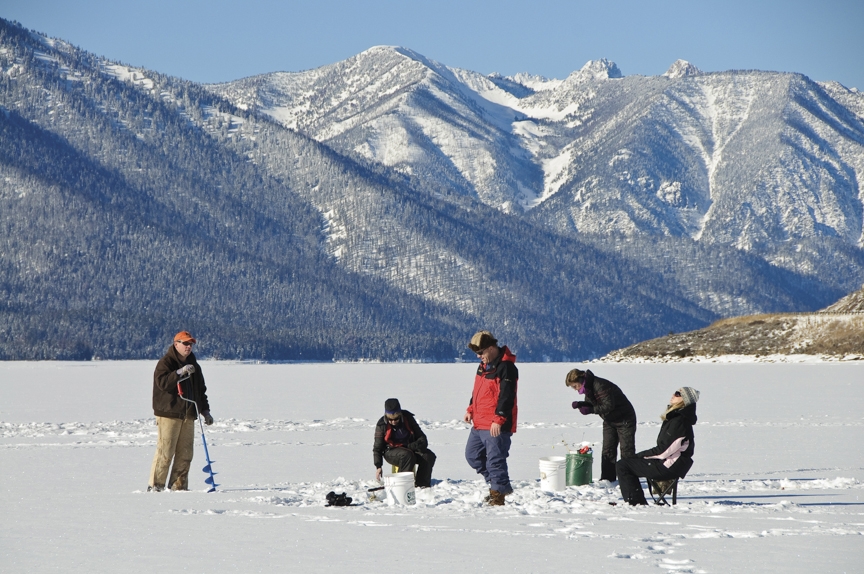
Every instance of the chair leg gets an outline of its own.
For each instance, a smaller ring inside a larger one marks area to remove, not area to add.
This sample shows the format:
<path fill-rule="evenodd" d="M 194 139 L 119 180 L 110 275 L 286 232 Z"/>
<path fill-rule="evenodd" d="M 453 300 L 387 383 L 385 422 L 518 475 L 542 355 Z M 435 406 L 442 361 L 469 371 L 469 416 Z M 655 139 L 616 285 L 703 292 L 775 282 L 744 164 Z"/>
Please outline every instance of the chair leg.
<path fill-rule="evenodd" d="M 648 483 L 649 491 L 656 505 L 669 505 L 665 498 L 671 491 L 672 495 L 672 504 L 677 505 L 677 492 L 678 478 L 673 479 L 671 482 L 663 487 L 657 483 L 666 481 L 658 481 L 646 478 L 646 482 Z"/>

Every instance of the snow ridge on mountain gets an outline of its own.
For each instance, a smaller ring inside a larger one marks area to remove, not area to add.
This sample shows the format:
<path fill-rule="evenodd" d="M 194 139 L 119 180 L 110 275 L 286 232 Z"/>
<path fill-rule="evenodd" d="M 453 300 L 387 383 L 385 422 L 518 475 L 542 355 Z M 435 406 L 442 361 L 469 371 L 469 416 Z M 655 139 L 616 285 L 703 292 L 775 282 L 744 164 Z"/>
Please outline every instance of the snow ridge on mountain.
<path fill-rule="evenodd" d="M 852 277 L 831 283 L 840 290 L 853 289 L 863 278 L 860 253 L 864 238 L 860 182 L 864 176 L 864 124 L 860 94 L 832 84 L 818 84 L 799 74 L 755 71 L 703 72 L 687 61 L 676 60 L 662 77 L 626 76 L 609 60 L 590 61 L 563 80 L 546 80 L 526 73 L 507 78 L 448 67 L 400 47 L 376 47 L 338 64 L 295 74 L 275 74 L 209 87 L 237 104 L 250 106 L 340 152 L 401 172 L 425 188 L 476 198 L 497 210 L 529 216 L 532 221 L 564 233 L 672 236 L 701 243 L 731 246 L 787 270 L 817 275 L 832 267 L 837 253 Z"/>
<path fill-rule="evenodd" d="M 133 356 L 178 309 L 207 335 L 218 357 L 450 359 L 466 353 L 462 338 L 482 325 L 509 341 L 524 359 L 547 360 L 587 357 L 667 332 L 697 328 L 723 316 L 823 308 L 863 282 L 856 169 L 861 121 L 857 93 L 792 74 L 729 72 L 666 77 L 625 76 L 609 61 L 590 62 L 561 81 L 523 74 L 508 77 L 449 67 L 407 49 L 383 45 L 318 70 L 264 75 L 215 86 L 204 86 L 101 58 L 0 20 L 0 173 L 0 198 L 5 215 L 0 264 L 5 271 L 0 356 L 12 358 L 93 357 L 93 343 L 125 323 L 135 332 L 112 356 Z"/>
<path fill-rule="evenodd" d="M 277 360 L 453 360 L 471 356 L 463 340 L 482 325 L 504 336 L 523 359 L 546 360 L 595 355 L 666 328 L 694 327 L 714 317 L 714 313 L 686 299 L 676 284 L 666 282 L 658 273 L 572 237 L 563 237 L 521 218 L 489 209 L 477 199 L 424 188 L 397 171 L 352 159 L 251 109 L 245 110 L 191 82 L 101 58 L 75 48 L 53 49 L 42 37 L 0 19 L 0 222 L 0 267 L 3 271 L 0 340 L 0 359 L 148 358 L 163 353 L 162 343 L 181 325 L 195 332 L 207 357 Z M 431 75 L 431 88 L 456 80 L 453 70 L 432 74 L 416 56 L 385 48 L 393 68 L 411 70 L 419 83 Z M 467 90 L 453 96 L 450 105 L 485 113 L 495 108 Z M 121 330 L 125 335 L 107 348 L 102 343 Z M 589 281 L 581 272 L 604 269 Z M 490 258 L 486 246 L 505 255 Z"/>

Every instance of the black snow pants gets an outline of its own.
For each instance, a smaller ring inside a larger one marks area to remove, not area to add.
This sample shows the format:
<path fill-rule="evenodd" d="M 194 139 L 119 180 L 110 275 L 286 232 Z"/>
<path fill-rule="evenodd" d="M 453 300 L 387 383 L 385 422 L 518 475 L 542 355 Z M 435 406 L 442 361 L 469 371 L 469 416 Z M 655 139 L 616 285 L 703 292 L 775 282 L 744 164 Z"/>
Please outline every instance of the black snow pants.
<path fill-rule="evenodd" d="M 383 454 L 384 460 L 391 464 L 396 466 L 403 472 L 412 472 L 416 463 L 417 467 L 415 478 L 415 487 L 427 487 L 431 486 L 431 479 L 432 471 L 437 457 L 430 449 L 423 452 L 413 451 L 407 448 L 401 447 L 387 448 Z"/>
<path fill-rule="evenodd" d="M 681 457 L 669 468 L 665 467 L 662 460 L 658 459 L 634 458 L 618 460 L 617 467 L 618 479 L 622 497 L 626 503 L 633 505 L 643 505 L 647 504 L 640 480 L 640 476 L 656 480 L 668 480 L 679 478 L 683 469 L 685 473 L 691 463 L 689 458 Z"/>
<path fill-rule="evenodd" d="M 603 441 L 601 457 L 601 473 L 600 480 L 607 480 L 611 482 L 616 481 L 616 464 L 618 447 L 620 442 L 620 449 L 621 459 L 631 458 L 635 456 L 635 443 L 636 419 L 612 423 L 604 421 L 603 426 Z"/>

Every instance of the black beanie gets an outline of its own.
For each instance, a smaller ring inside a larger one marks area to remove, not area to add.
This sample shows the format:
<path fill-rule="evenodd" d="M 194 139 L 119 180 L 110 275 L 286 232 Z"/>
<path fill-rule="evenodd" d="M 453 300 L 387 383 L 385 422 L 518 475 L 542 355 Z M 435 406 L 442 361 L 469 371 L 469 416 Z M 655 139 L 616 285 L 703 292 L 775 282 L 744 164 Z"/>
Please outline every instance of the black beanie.
<path fill-rule="evenodd" d="M 390 398 L 385 401 L 385 414 L 395 414 L 401 412 L 401 406 L 398 399 L 394 398 Z"/>

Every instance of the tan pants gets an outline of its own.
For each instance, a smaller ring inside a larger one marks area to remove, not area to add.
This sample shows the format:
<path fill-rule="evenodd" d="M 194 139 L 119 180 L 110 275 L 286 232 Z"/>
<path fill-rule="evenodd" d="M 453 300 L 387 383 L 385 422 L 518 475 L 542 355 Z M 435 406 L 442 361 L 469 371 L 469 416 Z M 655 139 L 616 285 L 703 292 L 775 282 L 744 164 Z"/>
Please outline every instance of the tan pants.
<path fill-rule="evenodd" d="M 160 489 L 165 487 L 169 469 L 173 458 L 173 466 L 168 484 L 172 490 L 188 490 L 188 475 L 193 454 L 195 419 L 188 419 L 184 420 L 157 416 L 156 420 L 158 431 L 156 452 L 153 459 L 150 473 L 149 486 Z"/>

